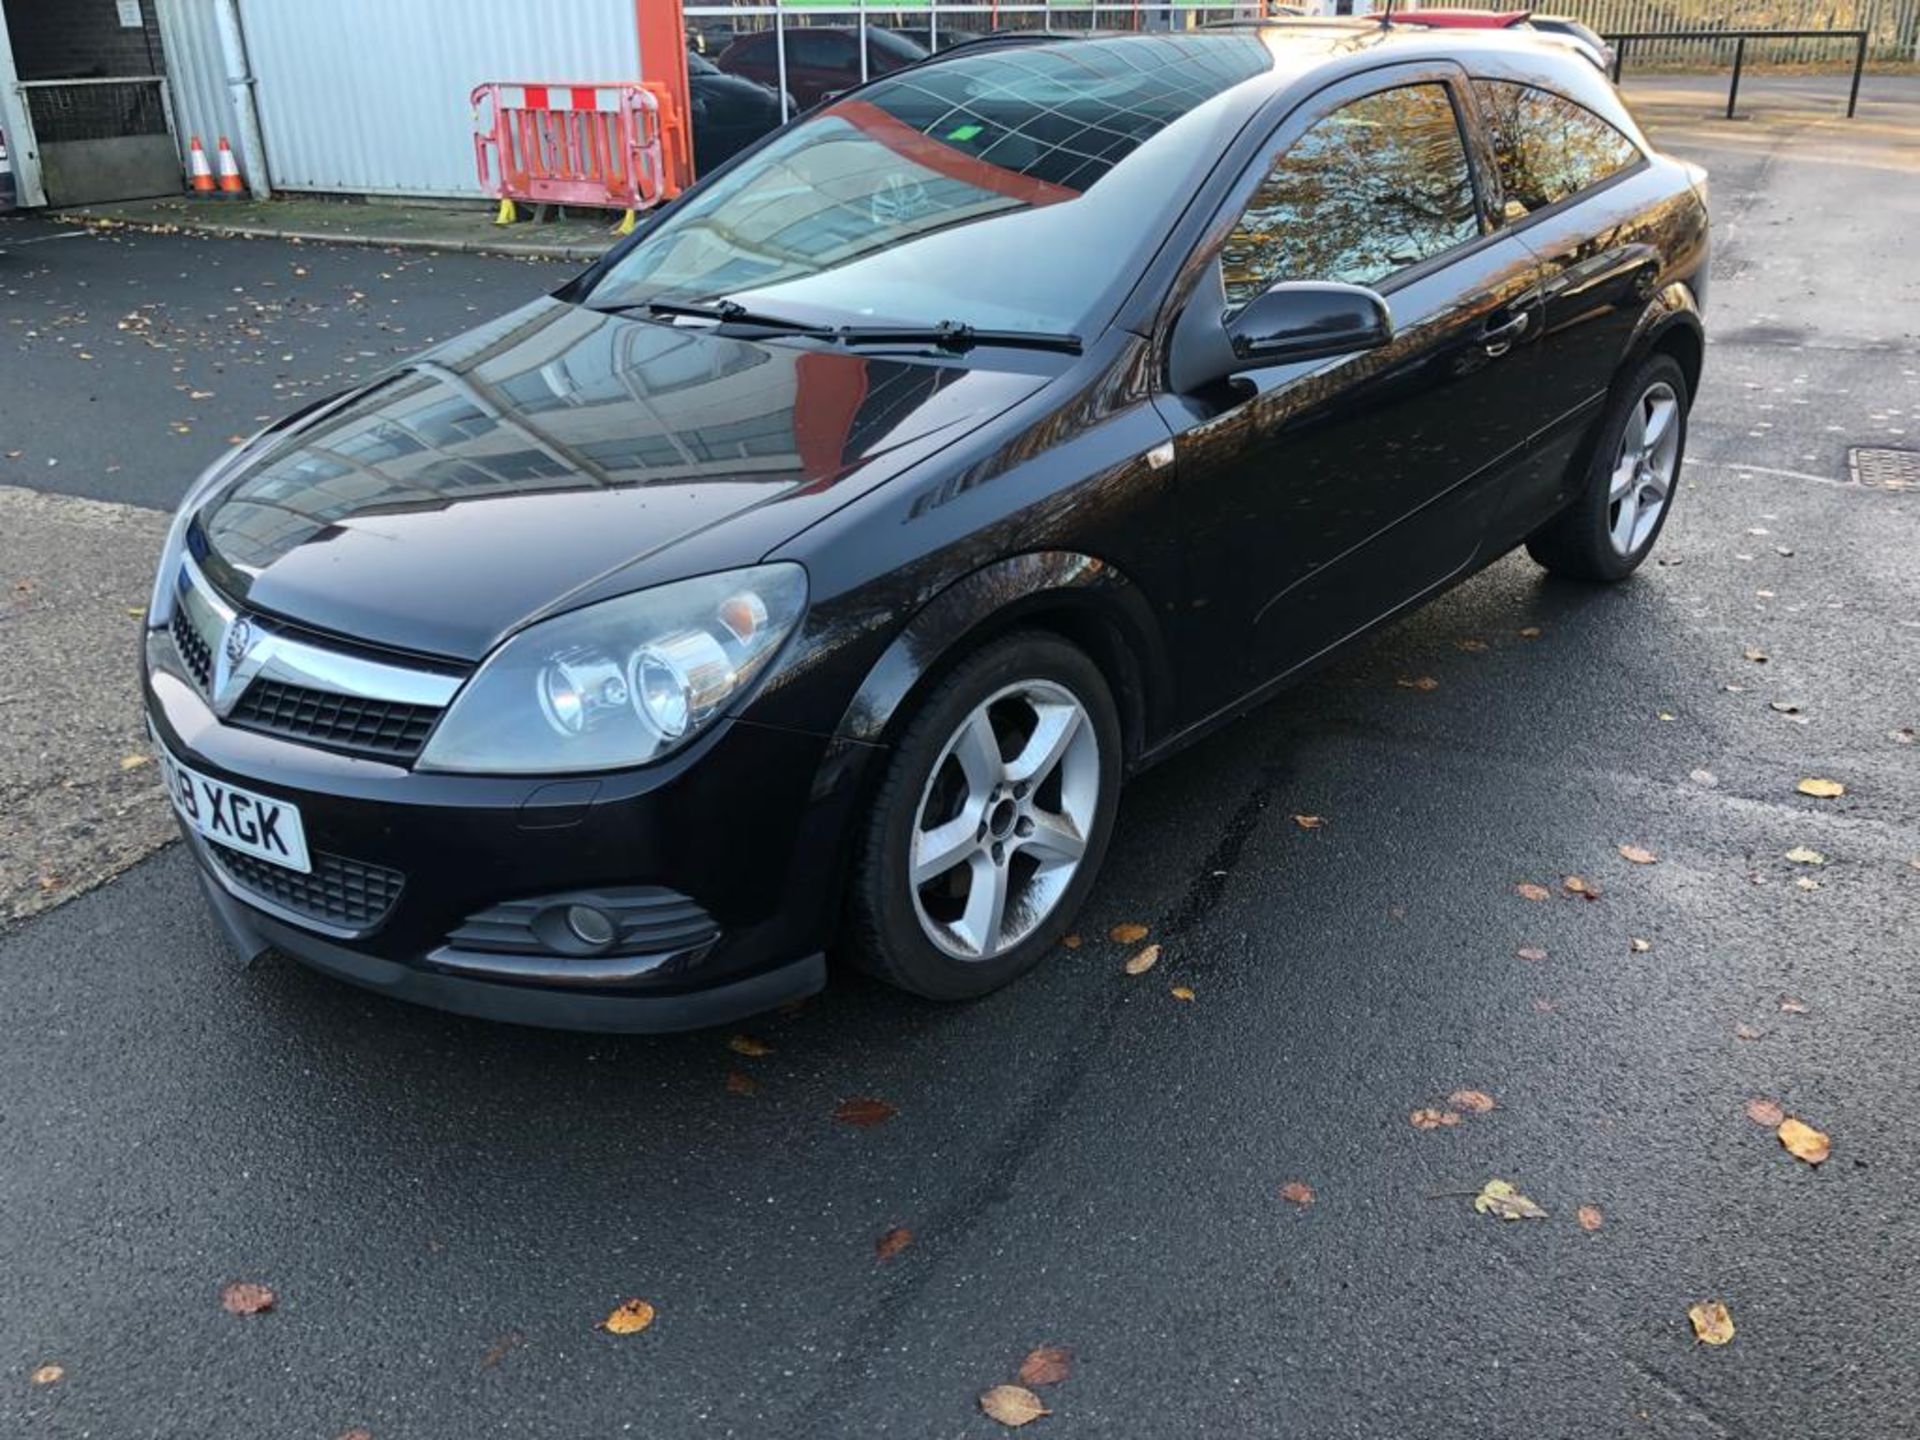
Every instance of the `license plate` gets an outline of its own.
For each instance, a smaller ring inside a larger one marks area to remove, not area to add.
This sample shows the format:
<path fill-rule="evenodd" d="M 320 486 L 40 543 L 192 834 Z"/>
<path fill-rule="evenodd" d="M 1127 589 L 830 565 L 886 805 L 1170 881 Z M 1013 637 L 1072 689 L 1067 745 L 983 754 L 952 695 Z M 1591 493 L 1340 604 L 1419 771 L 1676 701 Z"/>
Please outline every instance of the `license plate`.
<path fill-rule="evenodd" d="M 156 747 L 174 808 L 184 821 L 206 839 L 282 867 L 308 874 L 311 869 L 300 813 L 294 805 L 212 779 L 176 760 L 162 745 Z"/>

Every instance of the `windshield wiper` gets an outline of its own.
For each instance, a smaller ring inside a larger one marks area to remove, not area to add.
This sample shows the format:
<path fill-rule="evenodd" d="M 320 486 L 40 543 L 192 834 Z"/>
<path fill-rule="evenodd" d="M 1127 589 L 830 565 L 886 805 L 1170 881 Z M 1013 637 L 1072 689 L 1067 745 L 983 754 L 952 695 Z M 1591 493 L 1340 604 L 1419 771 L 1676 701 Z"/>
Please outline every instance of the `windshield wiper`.
<path fill-rule="evenodd" d="M 829 326 L 755 312 L 736 301 L 724 299 L 709 304 L 658 300 L 601 308 L 601 313 L 618 314 L 639 311 L 658 317 L 688 317 L 706 319 L 722 325 L 818 339 L 850 346 L 883 345 L 931 345 L 948 352 L 963 353 L 981 345 L 1036 349 L 1078 354 L 1083 350 L 1081 338 L 1070 334 L 1034 331 L 983 329 L 949 319 L 930 326 L 843 325 Z"/>
<path fill-rule="evenodd" d="M 1032 331 L 984 329 L 949 320 L 930 326 L 843 326 L 833 333 L 840 342 L 848 345 L 905 344 L 930 344 L 947 351 L 961 353 L 979 346 L 999 346 L 1045 350 L 1077 354 L 1083 349 L 1081 338 L 1072 334 Z"/>

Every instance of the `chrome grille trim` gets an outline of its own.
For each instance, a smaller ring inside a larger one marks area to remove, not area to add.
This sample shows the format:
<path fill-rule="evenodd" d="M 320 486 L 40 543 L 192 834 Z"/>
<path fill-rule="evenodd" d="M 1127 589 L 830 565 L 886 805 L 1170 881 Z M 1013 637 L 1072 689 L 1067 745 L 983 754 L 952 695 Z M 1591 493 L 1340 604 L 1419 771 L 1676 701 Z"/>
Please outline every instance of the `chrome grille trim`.
<path fill-rule="evenodd" d="M 390 707 L 415 721 L 409 730 L 429 729 L 465 681 L 462 675 L 384 661 L 300 639 L 277 621 L 239 611 L 213 588 L 192 558 L 183 555 L 176 581 L 175 613 L 169 630 L 184 667 L 217 715 L 232 722 L 336 748 L 361 749 L 388 759 L 410 759 L 420 747 L 357 746 L 332 733 L 303 733 L 284 724 L 251 724 L 256 707 L 242 707 L 243 698 L 258 684 L 264 692 L 305 694 L 321 705 L 336 698 L 346 707 Z M 237 626 L 245 641 L 237 656 L 228 651 Z"/>

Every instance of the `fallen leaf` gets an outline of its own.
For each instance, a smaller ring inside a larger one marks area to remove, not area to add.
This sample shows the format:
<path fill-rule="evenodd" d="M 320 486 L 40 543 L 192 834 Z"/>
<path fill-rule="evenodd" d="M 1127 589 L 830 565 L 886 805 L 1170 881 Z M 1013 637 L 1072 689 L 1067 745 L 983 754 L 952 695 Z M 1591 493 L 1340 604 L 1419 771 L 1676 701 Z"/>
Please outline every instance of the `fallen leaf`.
<path fill-rule="evenodd" d="M 1123 967 L 1126 974 L 1133 976 L 1144 974 L 1156 964 L 1160 955 L 1160 946 L 1156 943 L 1145 947 L 1127 960 Z"/>
<path fill-rule="evenodd" d="M 1783 857 L 1794 863 L 1818 866 L 1826 864 L 1827 858 L 1823 853 L 1803 845 L 1786 851 Z"/>
<path fill-rule="evenodd" d="M 726 1074 L 724 1084 L 727 1092 L 738 1096 L 749 1097 L 757 1094 L 759 1087 L 756 1081 L 742 1072 L 730 1070 Z"/>
<path fill-rule="evenodd" d="M 1745 1041 L 1753 1041 L 1764 1037 L 1769 1032 L 1741 1022 L 1734 1027 L 1734 1034 L 1737 1039 Z"/>
<path fill-rule="evenodd" d="M 1888 738 L 1899 744 L 1914 744 L 1916 739 L 1916 730 L 1911 727 L 1903 727 L 1887 732 Z"/>
<path fill-rule="evenodd" d="M 653 1323 L 656 1313 L 654 1306 L 641 1298 L 630 1298 L 618 1306 L 602 1321 L 596 1323 L 596 1328 L 615 1335 L 627 1335 L 644 1331 Z"/>
<path fill-rule="evenodd" d="M 1063 947 L 1072 950 L 1080 948 L 1083 939 L 1076 933 L 1063 936 L 1061 943 Z"/>
<path fill-rule="evenodd" d="M 883 1262 L 889 1260 L 909 1247 L 914 1238 L 911 1229 L 901 1226 L 889 1230 L 875 1242 L 875 1251 L 876 1259 Z"/>
<path fill-rule="evenodd" d="M 1778 1001 L 1778 1007 L 1781 1012 L 1793 1014 L 1804 1014 L 1809 1013 L 1809 1008 L 1805 1002 L 1795 997 L 1783 994 Z"/>
<path fill-rule="evenodd" d="M 1303 830 L 1311 830 L 1321 828 L 1325 822 L 1321 816 L 1309 814 L 1296 814 L 1291 817 L 1296 825 Z"/>
<path fill-rule="evenodd" d="M 1521 897 L 1531 901 L 1543 901 L 1549 899 L 1551 892 L 1545 887 L 1530 882 L 1516 885 L 1515 890 Z"/>
<path fill-rule="evenodd" d="M 1150 930 L 1149 926 L 1137 923 L 1124 923 L 1113 926 L 1109 933 L 1109 937 L 1113 942 L 1121 944 L 1133 944 L 1146 937 Z"/>
<path fill-rule="evenodd" d="M 1658 857 L 1652 851 L 1636 845 L 1623 844 L 1617 847 L 1619 854 L 1629 862 L 1638 865 L 1650 865 L 1656 863 Z"/>
<path fill-rule="evenodd" d="M 833 1119 L 862 1128 L 870 1128 L 886 1122 L 897 1114 L 897 1107 L 883 1100 L 869 1097 L 857 1097 L 844 1100 L 833 1112 Z"/>
<path fill-rule="evenodd" d="M 1536 947 L 1522 947 L 1516 951 L 1517 957 L 1528 961 L 1538 962 L 1545 961 L 1548 957 L 1548 953 L 1544 948 Z"/>
<path fill-rule="evenodd" d="M 1717 776 L 1710 770 L 1700 768 L 1690 772 L 1689 778 L 1698 784 L 1708 787 L 1717 786 Z"/>
<path fill-rule="evenodd" d="M 1640 937 L 1630 937 L 1630 950 L 1635 953 L 1645 953 L 1651 950 L 1652 946 L 1650 941 Z"/>
<path fill-rule="evenodd" d="M 1811 876 L 1803 875 L 1796 878 L 1794 882 L 1796 888 L 1806 891 L 1813 891 L 1822 888 L 1821 882 Z"/>
<path fill-rule="evenodd" d="M 1583 1230 L 1590 1232 L 1596 1231 L 1604 1225 L 1604 1215 L 1600 1207 L 1592 1205 L 1581 1205 L 1576 1212 L 1578 1223 Z"/>
<path fill-rule="evenodd" d="M 1578 895 L 1588 900 L 1597 900 L 1603 892 L 1597 884 L 1579 875 L 1570 875 L 1563 878 L 1563 888 L 1569 893 Z"/>
<path fill-rule="evenodd" d="M 1776 1132 L 1781 1143 L 1797 1158 L 1812 1166 L 1816 1166 L 1828 1159 L 1830 1152 L 1830 1136 L 1794 1117 L 1788 1116 L 1781 1121 Z"/>
<path fill-rule="evenodd" d="M 120 768 L 123 772 L 133 770 L 152 763 L 149 756 L 135 753 L 123 756 L 120 761 Z"/>
<path fill-rule="evenodd" d="M 1839 782 L 1822 778 L 1802 778 L 1794 788 L 1800 793 L 1817 798 L 1835 798 L 1845 794 L 1845 786 Z"/>
<path fill-rule="evenodd" d="M 1448 1103 L 1450 1107 L 1476 1114 L 1486 1114 L 1496 1107 L 1496 1103 L 1492 1097 L 1484 1092 L 1470 1089 L 1462 1089 L 1452 1092 L 1448 1097 Z"/>
<path fill-rule="evenodd" d="M 198 401 L 214 398 L 214 392 L 201 390 L 191 390 L 189 393 L 189 400 Z"/>
<path fill-rule="evenodd" d="M 1063 1346 L 1041 1346 L 1034 1349 L 1024 1358 L 1017 1374 L 1018 1381 L 1024 1386 L 1040 1386 L 1059 1383 L 1069 1378 L 1072 1370 L 1073 1353 L 1071 1348 Z"/>
<path fill-rule="evenodd" d="M 1183 985 L 1177 985 L 1170 988 L 1171 997 L 1184 1002 L 1192 1002 L 1195 998 L 1195 992 L 1190 987 Z"/>
<path fill-rule="evenodd" d="M 1455 1111 L 1424 1107 L 1411 1111 L 1410 1122 L 1415 1128 L 1423 1130 L 1457 1126 L 1462 1118 Z"/>
<path fill-rule="evenodd" d="M 230 1313 L 236 1315 L 253 1315 L 271 1310 L 276 1302 L 275 1293 L 267 1286 L 253 1282 L 232 1282 L 223 1288 L 220 1294 L 221 1305 Z"/>
<path fill-rule="evenodd" d="M 374 1440 L 372 1432 L 364 1427 L 356 1426 L 342 1433 L 336 1440 Z"/>
<path fill-rule="evenodd" d="M 1791 715 L 1800 713 L 1800 707 L 1797 703 L 1782 701 L 1769 702 L 1769 708 L 1778 713 Z"/>
<path fill-rule="evenodd" d="M 1303 1182 L 1295 1180 L 1282 1185 L 1279 1192 L 1282 1198 L 1301 1208 L 1305 1208 L 1314 1204 L 1315 1194 L 1312 1188 Z"/>
<path fill-rule="evenodd" d="M 1556 1002 L 1546 997 L 1535 997 L 1531 1002 L 1532 1008 L 1538 1013 L 1547 1014 L 1556 1012 L 1558 1007 Z"/>
<path fill-rule="evenodd" d="M 1541 627 L 1529 626 L 1520 629 L 1516 632 L 1520 638 L 1529 639 L 1539 638 L 1543 634 Z"/>
<path fill-rule="evenodd" d="M 1711 1346 L 1725 1345 L 1734 1337 L 1735 1329 L 1730 1314 L 1724 1303 L 1714 1300 L 1694 1304 L 1687 1312 L 1698 1341 Z"/>
<path fill-rule="evenodd" d="M 1744 658 L 1755 663 L 1768 663 L 1768 657 L 1765 652 L 1756 647 L 1748 647 L 1743 652 Z"/>
<path fill-rule="evenodd" d="M 989 1389 L 980 1396 L 978 1402 L 982 1412 L 1004 1426 L 1018 1428 L 1051 1413 L 1033 1392 L 1021 1386 L 1004 1384 Z"/>
<path fill-rule="evenodd" d="M 35 1369 L 30 1376 L 30 1383 L 37 1386 L 51 1385 L 62 1379 L 65 1373 L 64 1368 L 57 1364 L 45 1364 Z"/>
<path fill-rule="evenodd" d="M 1457 639 L 1453 642 L 1456 648 L 1467 653 L 1480 653 L 1489 650 L 1488 643 L 1476 638 L 1465 637 Z"/>
<path fill-rule="evenodd" d="M 1488 1181 L 1472 1202 L 1476 1213 L 1491 1215 L 1506 1221 L 1547 1218 L 1545 1211 L 1533 1201 L 1519 1192 L 1507 1181 L 1495 1178 Z"/>
<path fill-rule="evenodd" d="M 1781 1124 L 1785 1117 L 1784 1111 L 1778 1103 L 1769 1099 L 1757 1097 L 1748 1100 L 1743 1109 L 1748 1118 L 1757 1124 L 1771 1129 L 1776 1128 Z"/>
<path fill-rule="evenodd" d="M 728 1048 L 737 1054 L 755 1058 L 763 1057 L 772 1053 L 772 1047 L 759 1039 L 742 1033 L 733 1035 L 728 1042 Z"/>
<path fill-rule="evenodd" d="M 1422 692 L 1431 692 L 1439 688 L 1439 681 L 1431 676 L 1421 676 L 1411 679 L 1403 677 L 1396 679 L 1397 686 Z"/>

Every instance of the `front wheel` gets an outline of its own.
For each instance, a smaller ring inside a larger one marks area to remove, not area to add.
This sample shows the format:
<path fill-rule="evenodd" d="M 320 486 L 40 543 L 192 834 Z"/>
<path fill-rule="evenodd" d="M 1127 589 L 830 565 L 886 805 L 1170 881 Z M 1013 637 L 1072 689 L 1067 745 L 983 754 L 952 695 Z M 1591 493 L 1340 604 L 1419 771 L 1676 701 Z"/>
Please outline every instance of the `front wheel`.
<path fill-rule="evenodd" d="M 1649 554 L 1666 520 L 1682 465 L 1690 399 L 1683 370 L 1671 356 L 1655 355 L 1615 391 L 1615 397 L 1601 427 L 1586 486 L 1571 506 L 1528 538 L 1527 548 L 1535 560 L 1553 572 L 1573 578 L 1609 582 L 1627 578 Z"/>
<path fill-rule="evenodd" d="M 994 642 L 967 658 L 925 697 L 899 738 L 862 835 L 851 896 L 853 959 L 899 988 L 933 999 L 958 1000 L 986 994 L 1031 967 L 1067 928 L 1094 881 L 1111 834 L 1121 773 L 1121 731 L 1116 707 L 1101 671 L 1082 651 L 1052 635 L 1025 631 Z"/>

